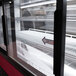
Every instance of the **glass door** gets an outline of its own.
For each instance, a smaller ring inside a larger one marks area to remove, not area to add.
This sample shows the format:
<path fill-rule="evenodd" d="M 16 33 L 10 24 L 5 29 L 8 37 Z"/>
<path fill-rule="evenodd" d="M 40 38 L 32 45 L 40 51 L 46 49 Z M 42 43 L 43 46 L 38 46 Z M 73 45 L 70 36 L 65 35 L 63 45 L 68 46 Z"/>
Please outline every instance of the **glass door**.
<path fill-rule="evenodd" d="M 32 73 L 32 74 L 40 76 L 54 76 L 53 71 L 53 60 L 54 44 L 54 13 L 56 9 L 56 0 L 26 0 L 28 1 L 24 0 L 14 0 L 14 3 L 12 0 L 7 2 L 4 5 L 4 10 L 6 26 L 7 26 L 6 28 L 8 39 L 8 55 L 17 62 L 21 65 L 26 69 Z"/>
<path fill-rule="evenodd" d="M 16 56 L 14 59 L 15 59 L 21 64 L 29 70 L 35 74 L 38 75 L 40 74 L 40 76 L 43 75 L 49 76 L 53 76 L 53 58 L 54 46 L 53 48 L 54 42 L 54 13 L 56 9 L 56 1 L 54 0 L 50 1 L 52 0 L 14 0 L 14 6 L 15 22 L 15 26 L 16 42 L 16 51 L 13 52 L 17 55 Z"/>
<path fill-rule="evenodd" d="M 74 0 L 70 0 L 72 1 L 67 1 L 67 18 L 66 16 L 67 20 L 66 31 L 66 35 L 65 39 L 66 37 L 66 41 L 65 44 L 66 42 L 65 46 L 66 44 L 65 53 L 65 63 L 64 72 L 64 76 L 76 76 L 76 1 Z"/>

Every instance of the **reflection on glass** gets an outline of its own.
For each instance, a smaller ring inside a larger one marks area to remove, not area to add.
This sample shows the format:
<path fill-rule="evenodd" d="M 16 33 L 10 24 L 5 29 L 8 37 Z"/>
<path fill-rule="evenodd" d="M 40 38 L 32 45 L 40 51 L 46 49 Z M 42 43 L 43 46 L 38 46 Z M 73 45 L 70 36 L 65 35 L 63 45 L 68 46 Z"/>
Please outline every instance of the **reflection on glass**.
<path fill-rule="evenodd" d="M 50 1 L 48 0 L 21 0 L 21 3 L 32 3 L 42 1 Z"/>
<path fill-rule="evenodd" d="M 74 1 L 70 1 L 72 2 L 68 1 L 67 10 L 67 19 L 66 32 L 66 43 L 65 56 L 65 65 L 64 70 L 65 76 L 76 76 L 76 4 L 71 4 L 76 2 Z"/>
<path fill-rule="evenodd" d="M 34 68 L 41 72 L 42 73 L 48 76 L 52 76 L 53 74 L 53 44 L 54 44 L 53 42 L 54 38 L 53 38 L 54 36 L 53 35 L 54 31 L 53 33 L 54 29 L 54 12 L 56 8 L 56 4 L 54 3 L 55 4 L 51 3 L 47 3 L 47 0 L 45 5 L 43 2 L 39 5 L 35 4 L 34 6 L 30 5 L 28 6 L 32 6 L 27 8 L 27 4 L 25 8 L 25 5 L 20 7 L 19 8 L 16 4 L 15 7 L 15 22 L 16 38 L 17 53 L 17 57 L 19 58 L 30 65 Z M 14 1 L 18 4 L 20 2 L 17 0 Z M 32 1 L 34 0 L 30 0 Z"/>
<path fill-rule="evenodd" d="M 4 42 L 3 31 L 2 22 L 2 18 L 3 12 L 2 11 L 2 7 L 0 5 L 0 47 L 4 49 L 5 51 L 6 49 L 6 45 L 5 47 Z"/>

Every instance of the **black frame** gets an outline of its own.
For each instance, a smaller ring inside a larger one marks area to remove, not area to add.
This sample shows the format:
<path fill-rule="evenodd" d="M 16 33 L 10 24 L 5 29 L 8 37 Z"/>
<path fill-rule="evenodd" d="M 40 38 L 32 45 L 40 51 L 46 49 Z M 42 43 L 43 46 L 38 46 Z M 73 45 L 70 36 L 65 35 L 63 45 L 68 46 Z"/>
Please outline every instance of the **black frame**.
<path fill-rule="evenodd" d="M 65 40 L 66 26 L 66 0 L 57 0 L 57 8 L 54 14 L 55 17 L 54 18 L 55 22 L 54 20 L 54 72 L 55 76 L 64 76 L 64 64 L 65 50 Z M 22 67 L 16 62 L 9 57 L 7 53 L 7 56 L 5 56 L 6 59 L 19 70 L 21 70 L 17 67 L 19 67 L 24 70 L 20 71 L 24 73 L 24 71 L 25 69 Z M 5 37 L 4 38 L 6 46 L 8 45 L 8 31 L 7 33 L 5 32 L 4 35 Z M 15 41 L 17 39 L 13 36 L 15 35 L 15 30 L 12 30 L 12 41 Z M 4 10 L 4 6 L 3 6 L 5 2 L 12 1 L 13 3 L 13 0 L 4 0 L 2 5 L 3 7 L 3 12 Z M 13 15 L 11 11 L 10 10 L 11 16 L 12 17 L 14 18 L 14 8 L 13 11 Z M 5 22 L 3 25 L 4 25 L 4 30 L 5 28 L 4 32 L 5 30 L 6 32 L 8 28 L 5 26 Z M 13 20 L 15 19 L 12 20 L 12 18 L 11 18 L 12 22 L 11 20 L 11 24 L 13 23 L 14 26 L 15 24 Z M 29 71 L 28 74 L 29 72 L 29 76 L 32 76 Z M 10 5 L 12 5 L 11 3 Z M 4 16 L 3 18 L 5 18 Z M 27 69 L 26 72 L 27 73 Z M 12 26 L 11 27 L 12 29 Z"/>
<path fill-rule="evenodd" d="M 64 76 L 64 61 L 65 57 L 64 59 L 65 55 L 65 40 L 66 26 L 66 0 L 57 0 L 57 10 L 55 11 L 55 15 L 54 28 L 54 74 L 57 76 Z"/>

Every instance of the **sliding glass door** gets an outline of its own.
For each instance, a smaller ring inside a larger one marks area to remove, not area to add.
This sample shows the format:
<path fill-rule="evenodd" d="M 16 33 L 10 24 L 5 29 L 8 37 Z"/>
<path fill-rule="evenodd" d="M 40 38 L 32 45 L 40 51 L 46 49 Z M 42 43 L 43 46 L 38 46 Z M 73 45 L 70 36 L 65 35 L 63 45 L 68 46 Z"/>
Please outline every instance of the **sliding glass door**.
<path fill-rule="evenodd" d="M 34 73 L 36 74 L 36 71 L 35 73 L 36 70 L 38 71 L 45 75 L 50 76 L 54 75 L 53 74 L 53 57 L 54 47 L 53 49 L 54 41 L 54 14 L 56 7 L 56 1 L 44 0 L 46 1 L 38 0 L 39 1 L 31 0 L 27 1 L 25 0 L 23 1 L 17 0 L 14 1 L 15 6 L 14 6 L 15 22 L 15 26 L 16 40 L 16 44 L 17 52 L 16 50 L 17 58 L 18 58 L 20 63 L 24 65 L 26 68 L 30 69 Z M 29 68 L 25 65 L 28 64 Z M 35 70 L 32 70 L 34 69 L 37 69 Z M 31 68 L 34 68 L 32 69 Z"/>
<path fill-rule="evenodd" d="M 10 1 L 4 5 L 5 10 L 6 10 L 5 12 L 7 28 L 8 36 L 8 55 L 23 66 L 28 70 L 29 70 L 35 75 L 42 76 L 46 75 L 47 76 L 53 76 L 53 60 L 54 44 L 54 13 L 56 9 L 56 1 L 54 0 L 55 1 L 47 0 L 48 1 L 44 0 L 26 0 L 28 1 L 24 0 L 14 0 L 14 2 L 12 1 Z"/>
<path fill-rule="evenodd" d="M 76 76 L 76 1 L 74 0 L 70 0 L 72 1 L 67 1 L 67 15 L 66 19 L 67 17 L 66 31 L 66 39 L 65 44 L 66 42 L 65 55 L 65 61 L 64 74 L 65 72 L 64 76 Z"/>

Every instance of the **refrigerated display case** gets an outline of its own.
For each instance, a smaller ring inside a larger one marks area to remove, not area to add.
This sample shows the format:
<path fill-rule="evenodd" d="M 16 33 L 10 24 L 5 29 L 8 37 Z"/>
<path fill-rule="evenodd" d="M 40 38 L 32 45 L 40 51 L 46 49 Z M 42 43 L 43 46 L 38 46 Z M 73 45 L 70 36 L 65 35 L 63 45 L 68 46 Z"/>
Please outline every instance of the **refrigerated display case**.
<path fill-rule="evenodd" d="M 19 64 L 24 68 L 31 72 L 33 75 L 44 76 L 55 76 L 53 75 L 59 76 L 63 76 L 64 63 L 65 39 L 65 35 L 66 19 L 66 0 L 62 0 L 58 1 L 54 0 L 11 0 L 9 1 L 5 1 L 5 4 L 3 4 L 3 8 L 4 12 L 3 13 L 5 18 L 6 28 L 6 36 L 8 55 L 11 58 Z M 66 34 L 67 37 L 69 35 L 67 34 Z"/>

